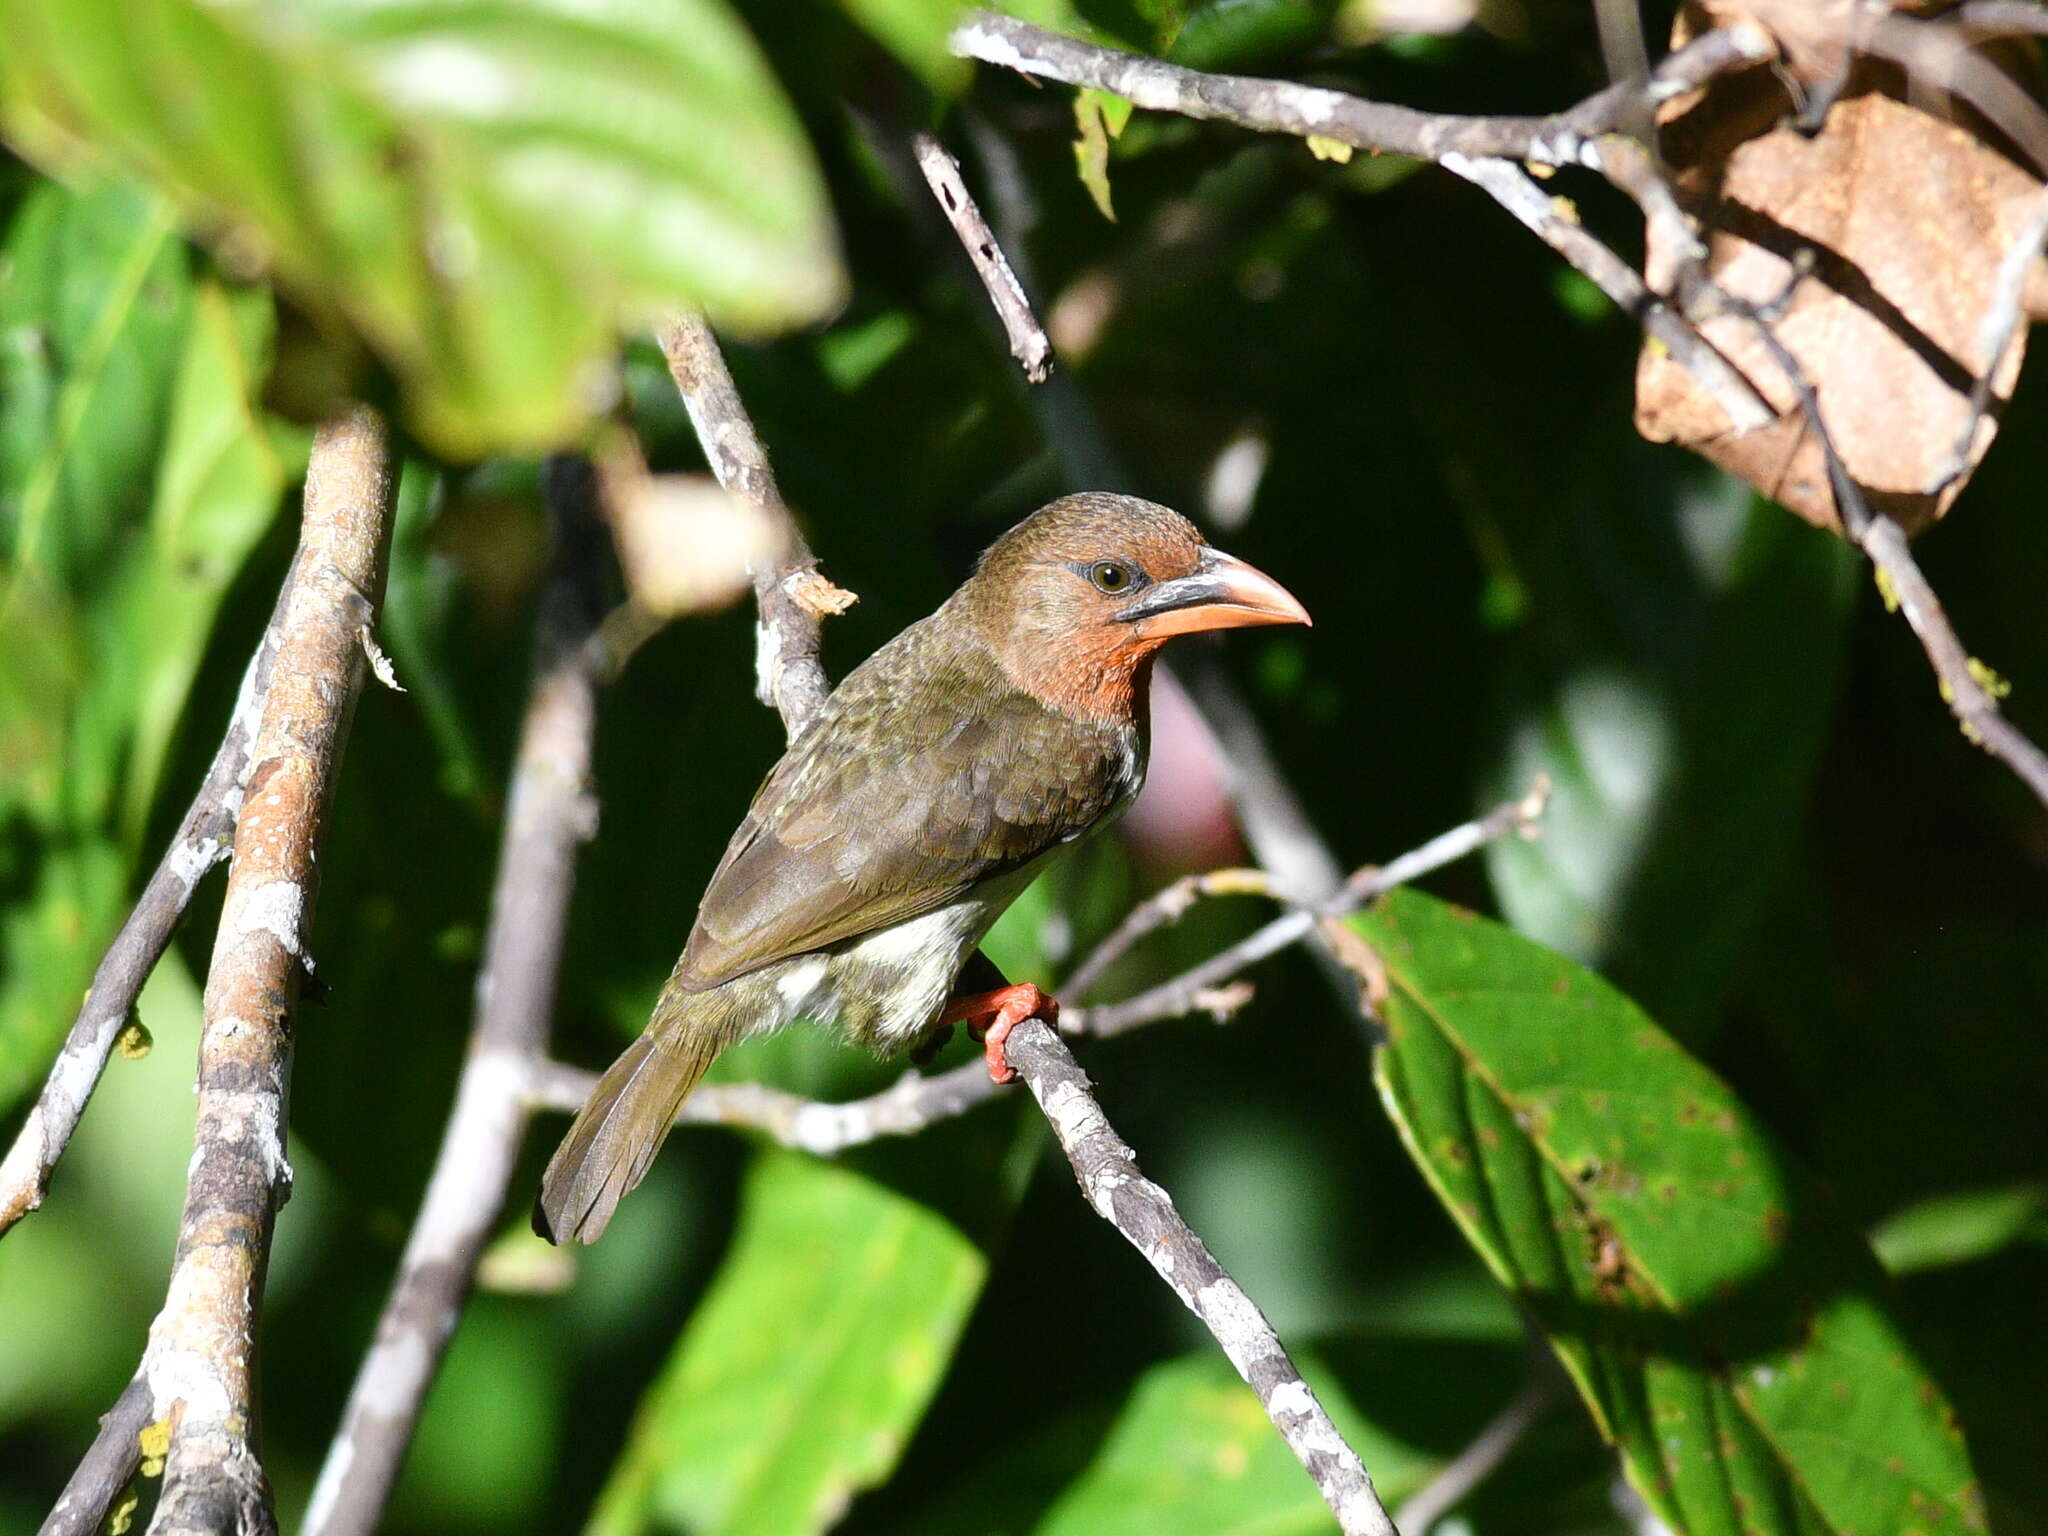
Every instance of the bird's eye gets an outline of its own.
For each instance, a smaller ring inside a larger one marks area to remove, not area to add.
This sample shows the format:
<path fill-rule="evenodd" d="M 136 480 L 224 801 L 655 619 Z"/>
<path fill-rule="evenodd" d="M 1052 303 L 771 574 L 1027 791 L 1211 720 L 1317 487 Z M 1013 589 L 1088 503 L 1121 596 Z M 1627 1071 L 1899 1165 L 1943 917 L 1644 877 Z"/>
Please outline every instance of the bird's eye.
<path fill-rule="evenodd" d="M 1112 561 L 1099 561 L 1089 568 L 1089 578 L 1097 589 L 1107 594 L 1116 594 L 1128 590 L 1133 583 L 1133 574 L 1129 567 L 1121 563 Z"/>

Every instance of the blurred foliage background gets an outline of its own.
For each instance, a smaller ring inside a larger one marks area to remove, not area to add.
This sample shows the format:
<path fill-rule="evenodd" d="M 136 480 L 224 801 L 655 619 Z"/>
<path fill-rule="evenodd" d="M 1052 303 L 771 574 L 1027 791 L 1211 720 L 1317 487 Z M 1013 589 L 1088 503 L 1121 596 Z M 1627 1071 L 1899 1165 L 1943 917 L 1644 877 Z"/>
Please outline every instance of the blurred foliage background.
<path fill-rule="evenodd" d="M 1303 597 L 1318 625 L 1221 646 L 1321 832 L 1349 863 L 1388 858 L 1549 772 L 1548 827 L 1430 883 L 1608 977 L 1718 1073 L 1891 1269 L 1890 1305 L 1963 1420 L 1996 1530 L 2048 1533 L 2048 1247 L 2047 823 L 2019 785 L 1957 735 L 1915 645 L 1841 545 L 1629 425 L 1636 329 L 1470 186 L 1423 166 L 1317 160 L 1299 143 L 1138 113 L 1107 148 L 1108 221 L 1076 170 L 1074 94 L 944 58 L 944 7 L 907 0 L 625 0 L 588 17 L 534 0 L 396 7 L 318 0 L 282 38 L 203 6 L 6 5 L 5 126 L 26 159 L 0 159 L 0 1115 L 11 1134 L 104 946 L 207 764 L 290 553 L 308 399 L 336 375 L 372 379 L 411 430 L 384 632 L 408 694 L 373 693 L 358 715 L 328 849 L 315 952 L 331 995 L 301 1023 L 293 1103 L 294 1198 L 280 1220 L 264 1346 L 265 1451 L 288 1525 L 301 1511 L 419 1198 L 458 1070 L 546 539 L 532 456 L 605 394 L 586 366 L 621 318 L 686 295 L 759 340 L 731 348 L 734 373 L 829 574 L 863 598 L 827 635 L 835 674 L 944 597 L 993 534 L 1079 479 L 1122 484 L 1184 509 Z M 716 1130 L 681 1133 L 603 1244 L 564 1267 L 509 1218 L 435 1394 L 386 1526 L 400 1533 L 603 1531 L 1282 1532 L 1326 1527 L 1311 1490 L 1191 1318 L 1078 1199 L 1028 1106 L 1016 1101 L 829 1168 Z M 1520 1389 L 1524 1326 L 1376 1108 L 1368 1043 L 1308 962 L 1270 961 L 1235 1024 L 1164 1024 L 1087 1054 L 1112 1118 L 1333 1396 L 1390 1500 L 1410 1491 Z M 204 895 L 140 1004 L 156 1049 L 113 1064 L 44 1209 L 0 1244 L 0 1532 L 32 1531 L 135 1362 L 170 1259 L 191 1129 L 190 1066 L 214 910 Z M 752 694 L 750 617 L 741 611 L 670 627 L 603 696 L 596 783 L 604 824 L 582 862 L 555 1049 L 594 1066 L 639 1028 L 724 840 L 781 739 Z M 1082 0 L 1097 34 L 1203 68 L 1284 74 L 1429 108 L 1545 112 L 1601 83 L 1589 9 L 1548 0 L 1380 10 L 1369 0 Z M 2015 683 L 2013 717 L 2048 735 L 2046 386 L 2029 373 L 1980 478 L 1919 552 L 1968 643 Z M 1185 731 L 1160 771 L 1175 800 L 1022 901 L 994 941 L 1008 968 L 1043 979 L 1162 879 L 1240 855 Z M 1061 347 L 1059 382 L 1030 398 L 902 153 L 908 127 L 931 119 L 965 159 Z M 1613 1459 L 1578 1406 L 1561 1406 L 1458 1517 L 1480 1533 L 1618 1531 Z M 883 1085 L 896 1071 L 803 1031 L 737 1051 L 719 1070 L 833 1096 Z M 658 469 L 702 466 L 659 354 L 632 346 L 621 392 Z M 1220 903 L 1150 943 L 1116 980 L 1132 987 L 1206 955 L 1263 914 Z M 215 119 L 160 132 L 128 107 L 188 77 L 237 83 Z M 457 206 L 483 234 L 474 252 L 435 247 L 429 215 Z M 1632 252 L 1627 210 L 1575 184 L 1587 220 Z M 424 164 L 412 195 L 372 195 L 399 140 Z M 514 1196 L 523 1201 L 559 1125 L 541 1124 Z"/>

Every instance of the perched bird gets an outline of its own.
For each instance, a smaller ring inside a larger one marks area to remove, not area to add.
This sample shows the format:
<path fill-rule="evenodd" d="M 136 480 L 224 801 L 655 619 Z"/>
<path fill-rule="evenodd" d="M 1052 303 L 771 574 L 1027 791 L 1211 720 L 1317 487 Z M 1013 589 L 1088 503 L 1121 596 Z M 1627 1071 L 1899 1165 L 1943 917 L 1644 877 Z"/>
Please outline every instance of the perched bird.
<path fill-rule="evenodd" d="M 765 780 L 705 891 L 692 932 L 643 1033 L 602 1077 L 547 1168 L 535 1210 L 535 1229 L 551 1240 L 594 1240 L 649 1166 L 687 1095 L 723 1048 L 802 1017 L 837 1024 L 853 1041 L 888 1050 L 936 1042 L 959 1021 L 984 1038 L 992 1077 L 1011 1079 L 1002 1041 L 1024 1018 L 1054 1018 L 1057 1004 L 1031 984 L 1009 986 L 976 949 L 996 919 L 1056 853 L 1112 820 L 1134 797 L 1146 770 L 1149 663 L 1171 636 L 1241 626 L 1310 622 L 1289 592 L 1251 566 L 1205 545 L 1195 527 L 1170 509 L 1131 497 L 1090 492 L 1052 502 L 997 539 L 959 590 L 932 615 L 906 629 L 847 676 Z M 970 996 L 955 993 L 972 961 Z"/>

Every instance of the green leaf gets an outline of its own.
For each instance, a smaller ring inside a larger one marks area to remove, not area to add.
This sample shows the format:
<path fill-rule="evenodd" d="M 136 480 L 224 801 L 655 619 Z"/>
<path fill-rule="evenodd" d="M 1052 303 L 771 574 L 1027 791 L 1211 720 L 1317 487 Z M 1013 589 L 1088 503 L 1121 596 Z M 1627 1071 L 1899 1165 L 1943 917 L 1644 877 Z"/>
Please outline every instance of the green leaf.
<path fill-rule="evenodd" d="M 268 355 L 273 315 L 268 295 L 193 275 L 189 254 L 169 233 L 161 210 L 131 188 L 103 185 L 76 194 L 44 184 L 27 199 L 7 233 L 0 311 L 0 526 L 13 529 L 13 558 L 0 579 L 0 801 L 0 947 L 0 1104 L 12 1098 L 42 1067 L 76 1009 L 100 951 L 118 922 L 159 780 L 223 597 L 275 512 L 295 465 L 273 440 L 254 403 Z M 203 728 L 219 728 L 230 708 L 224 698 Z"/>
<path fill-rule="evenodd" d="M 1860 1240 L 1831 1217 L 1730 1091 L 1602 979 L 1498 925 L 1405 890 L 1350 922 L 1382 956 L 1391 990 L 1375 1076 L 1411 1155 L 1498 1279 L 1527 1302 L 1640 1491 L 1667 1522 L 1687 1533 L 1982 1531 L 1983 1506 L 1953 1414 L 1886 1310 L 1884 1279 Z"/>
<path fill-rule="evenodd" d="M 600 1501 L 591 1529 L 600 1536 L 669 1530 L 699 1536 L 754 1536 L 823 1531 L 836 1523 L 854 1494 L 886 1478 L 936 1386 L 987 1270 L 977 1244 L 929 1208 L 845 1168 L 781 1150 L 766 1150 L 755 1161 L 730 1255 L 643 1405 L 626 1449 Z"/>
<path fill-rule="evenodd" d="M 274 328 L 274 310 L 267 293 L 251 288 L 230 288 L 210 278 L 199 287 L 178 373 L 134 588 L 120 605 L 121 645 L 139 667 L 134 693 L 113 703 L 132 718 L 133 742 L 122 816 L 123 844 L 137 848 L 158 787 L 158 777 L 185 708 L 194 673 L 226 590 L 274 519 L 284 492 L 303 472 L 308 438 L 294 429 L 274 437 L 258 406 Z"/>
<path fill-rule="evenodd" d="M 468 457 L 490 447 L 554 445 L 586 419 L 616 332 L 681 301 L 703 303 L 722 323 L 758 332 L 817 317 L 837 303 L 844 286 L 820 180 L 794 115 L 748 34 L 719 0 L 624 0 L 596 9 L 567 0 L 312 0 L 302 6 L 212 6 L 196 0 L 0 0 L 0 122 L 19 145 L 48 164 L 107 158 L 174 194 L 188 220 L 217 233 L 230 260 L 275 268 L 315 312 L 344 317 L 402 379 L 412 421 L 443 450 Z"/>
<path fill-rule="evenodd" d="M 1970 1191 L 1922 1200 L 1891 1214 L 1872 1232 L 1872 1245 L 1883 1267 L 1895 1275 L 1967 1263 L 1990 1256 L 2017 1242 L 2048 1243 L 2048 1189 L 2036 1183 L 2017 1186 Z"/>
<path fill-rule="evenodd" d="M 1156 1366 L 1141 1376 L 1087 1469 L 1062 1491 L 1035 1529 L 1039 1536 L 1317 1536 L 1333 1528 L 1329 1510 L 1253 1395 L 1218 1352 L 1204 1351 Z M 1355 1409 L 1326 1369 L 1309 1354 L 1298 1358 L 1307 1379 L 1371 1474 L 1384 1503 L 1394 1503 L 1418 1487 L 1435 1465 L 1435 1458 L 1374 1426 Z"/>
<path fill-rule="evenodd" d="M 942 98 L 960 95 L 971 75 L 971 63 L 953 56 L 947 44 L 948 33 L 968 11 L 967 0 L 840 0 L 844 8 L 868 32 L 887 47 Z"/>
<path fill-rule="evenodd" d="M 1103 94 L 1090 88 L 1076 92 L 1073 103 L 1078 135 L 1073 147 L 1079 177 L 1102 216 L 1112 222 L 1116 219 L 1108 173 L 1108 143 L 1112 133 Z M 1127 103 L 1124 118 L 1129 118 Z"/>

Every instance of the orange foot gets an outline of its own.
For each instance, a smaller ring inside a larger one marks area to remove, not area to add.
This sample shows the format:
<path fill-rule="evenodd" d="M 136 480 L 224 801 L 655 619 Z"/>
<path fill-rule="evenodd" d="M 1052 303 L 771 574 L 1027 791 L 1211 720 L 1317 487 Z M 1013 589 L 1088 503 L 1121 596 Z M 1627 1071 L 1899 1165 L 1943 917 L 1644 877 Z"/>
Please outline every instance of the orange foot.
<path fill-rule="evenodd" d="M 952 1000 L 941 1015 L 940 1023 L 964 1022 L 971 1037 L 984 1043 L 984 1052 L 991 1080 L 1001 1085 L 1016 1080 L 1017 1073 L 1007 1062 L 1004 1045 L 1014 1026 L 1035 1017 L 1050 1025 L 1055 1025 L 1059 1010 L 1057 1001 L 1033 984 L 1023 983 Z"/>

